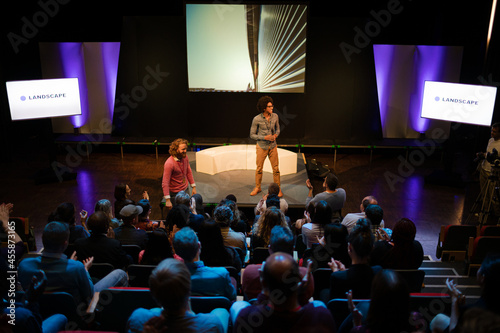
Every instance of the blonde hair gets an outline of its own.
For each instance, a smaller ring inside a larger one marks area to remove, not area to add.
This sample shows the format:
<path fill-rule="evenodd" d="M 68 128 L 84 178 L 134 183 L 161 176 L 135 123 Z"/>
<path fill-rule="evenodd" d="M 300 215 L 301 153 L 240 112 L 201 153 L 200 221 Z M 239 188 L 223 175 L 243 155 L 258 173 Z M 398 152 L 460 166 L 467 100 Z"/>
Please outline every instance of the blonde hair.
<path fill-rule="evenodd" d="M 269 245 L 272 230 L 274 226 L 279 225 L 283 227 L 288 228 L 284 215 L 279 208 L 273 206 L 266 209 L 265 211 L 260 217 L 255 226 L 254 234 L 259 237 L 263 240 L 266 246 Z"/>
<path fill-rule="evenodd" d="M 172 156 L 176 156 L 178 149 L 181 144 L 185 144 L 188 145 L 188 140 L 180 138 L 178 138 L 171 143 L 169 149 L 169 154 Z"/>

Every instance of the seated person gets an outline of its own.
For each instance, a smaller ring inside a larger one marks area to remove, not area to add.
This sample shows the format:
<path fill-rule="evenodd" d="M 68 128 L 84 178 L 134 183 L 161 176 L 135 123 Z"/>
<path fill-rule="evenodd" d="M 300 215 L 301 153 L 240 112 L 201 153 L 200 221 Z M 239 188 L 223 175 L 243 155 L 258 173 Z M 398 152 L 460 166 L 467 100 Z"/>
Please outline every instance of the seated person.
<path fill-rule="evenodd" d="M 70 232 L 69 244 L 73 244 L 76 240 L 76 239 L 89 237 L 89 232 L 81 225 L 76 225 L 75 212 L 75 207 L 71 202 L 66 202 L 59 205 L 54 212 L 51 213 L 48 218 L 48 222 L 52 222 L 54 221 L 68 223 Z"/>
<path fill-rule="evenodd" d="M 313 197 L 313 187 L 309 179 L 305 182 L 309 190 L 308 196 L 306 199 L 305 207 L 311 202 L 316 203 L 322 200 L 324 200 L 329 204 L 332 209 L 334 219 L 341 218 L 341 211 L 345 203 L 346 199 L 346 194 L 345 190 L 341 188 L 337 188 L 338 182 L 338 178 L 334 174 L 330 172 L 324 179 L 323 185 L 324 191 L 317 194 Z"/>
<path fill-rule="evenodd" d="M 134 332 L 153 331 L 160 332 L 166 330 L 174 332 L 227 332 L 229 316 L 227 309 L 215 309 L 208 313 L 204 313 L 194 314 L 191 310 L 190 302 L 191 280 L 190 272 L 184 264 L 177 260 L 169 258 L 162 261 L 153 271 L 150 277 L 150 289 L 154 299 L 158 302 L 161 307 L 149 309 L 139 308 L 134 311 L 128 320 L 127 325 L 127 332 Z"/>
<path fill-rule="evenodd" d="M 94 285 L 89 275 L 88 270 L 92 264 L 93 258 L 83 258 L 83 262 L 77 261 L 72 258 L 68 259 L 63 253 L 68 245 L 69 235 L 69 228 L 67 224 L 59 222 L 50 222 L 45 227 L 42 236 L 42 241 L 44 249 L 41 256 L 38 257 L 26 258 L 20 262 L 18 270 L 18 279 L 24 290 L 28 290 L 29 286 L 34 275 L 40 279 L 40 271 L 43 270 L 47 277 L 47 283 L 46 292 L 53 292 L 60 291 L 72 294 L 77 304 L 91 300 L 95 292 L 99 292 L 107 288 L 115 286 L 128 286 L 128 278 L 126 272 L 120 269 L 114 270 Z"/>
<path fill-rule="evenodd" d="M 382 229 L 379 230 L 381 240 L 375 242 L 370 258 L 370 265 L 379 265 L 384 268 L 397 269 L 417 269 L 422 265 L 424 255 L 422 246 L 419 241 L 415 241 L 416 229 L 415 225 L 410 219 L 402 218 L 395 225 L 392 231 L 392 241 L 388 236 L 386 232 Z"/>
<path fill-rule="evenodd" d="M 365 210 L 368 206 L 369 205 L 374 204 L 378 204 L 378 202 L 374 196 L 369 195 L 369 196 L 364 197 L 360 205 L 360 212 L 358 213 L 349 213 L 344 216 L 341 223 L 347 227 L 348 232 L 352 232 L 351 231 L 355 226 L 357 221 L 360 219 L 366 218 Z"/>
<path fill-rule="evenodd" d="M 308 273 L 302 279 L 298 265 L 291 255 L 281 252 L 277 252 L 270 255 L 261 268 L 262 293 L 268 296 L 267 301 L 262 303 L 251 305 L 245 301 L 238 301 L 233 304 L 230 311 L 233 324 L 233 332 L 336 332 L 336 325 L 330 312 L 321 301 L 315 301 L 300 305 L 299 296 L 301 289 L 306 288 Z"/>
<path fill-rule="evenodd" d="M 149 239 L 145 249 L 139 253 L 139 264 L 148 265 L 157 265 L 163 260 L 167 258 L 173 258 L 173 253 L 166 230 L 164 228 L 163 222 L 160 222 L 160 227 L 153 231 L 149 235 Z"/>
<path fill-rule="evenodd" d="M 277 183 L 271 183 L 268 188 L 268 193 L 264 195 L 263 196 L 258 203 L 254 210 L 254 214 L 257 215 L 262 215 L 265 210 L 266 210 L 267 206 L 266 202 L 267 198 L 271 195 L 275 195 L 277 196 L 279 195 L 280 187 Z M 278 199 L 280 203 L 279 206 L 280 210 L 286 215 L 288 210 L 288 204 L 286 200 L 282 197 Z"/>
<path fill-rule="evenodd" d="M 372 231 L 376 237 L 376 231 L 380 228 L 384 228 L 385 224 L 383 220 L 383 210 L 379 205 L 373 204 L 371 204 L 366 207 L 365 211 L 366 217 L 370 222 L 372 226 Z"/>
<path fill-rule="evenodd" d="M 310 223 L 307 223 L 302 226 L 302 233 L 304 242 L 309 250 L 313 243 L 318 243 L 318 239 L 324 236 L 325 226 L 331 222 L 332 218 L 332 212 L 331 208 L 326 201 L 322 200 L 315 204 L 315 210 Z"/>
<path fill-rule="evenodd" d="M 142 199 L 137 203 L 137 205 L 142 207 L 143 211 L 138 216 L 138 221 L 135 226 L 136 228 L 141 229 L 147 231 L 151 231 L 155 229 L 156 225 L 151 221 L 149 217 L 151 213 L 151 205 L 149 201 L 150 200 Z"/>
<path fill-rule="evenodd" d="M 204 264 L 210 267 L 215 267 L 230 266 L 235 268 L 239 272 L 241 271 L 242 265 L 241 259 L 235 247 L 225 246 L 218 222 L 207 220 L 202 225 L 197 234 L 203 250 L 200 255 L 200 257 Z"/>
<path fill-rule="evenodd" d="M 241 254 L 243 261 L 247 251 L 246 237 L 244 233 L 234 231 L 230 228 L 230 224 L 233 219 L 233 213 L 230 207 L 224 205 L 220 205 L 214 209 L 214 214 L 213 212 L 215 222 L 219 224 L 224 242 L 224 245 L 234 247 L 241 249 Z"/>
<path fill-rule="evenodd" d="M 30 287 L 25 296 L 26 301 L 11 303 L 8 296 L 9 282 L 7 279 L 8 264 L 4 258 L 0 258 L 0 274 L 2 279 L 0 283 L 1 290 L 5 292 L 0 308 L 0 332 L 7 332 L 52 333 L 56 333 L 64 330 L 68 320 L 63 314 L 55 314 L 42 320 L 39 310 L 40 306 L 38 302 L 39 298 L 45 290 L 47 280 L 43 271 L 40 272 L 40 277 L 34 276 L 31 282 Z"/>
<path fill-rule="evenodd" d="M 146 245 L 148 238 L 146 231 L 141 229 L 137 229 L 135 225 L 138 221 L 138 215 L 142 213 L 143 211 L 142 207 L 137 205 L 127 205 L 121 209 L 120 214 L 122 217 L 123 225 L 114 229 L 115 239 L 119 240 L 123 245 L 137 245 L 144 249 Z"/>
<path fill-rule="evenodd" d="M 268 247 L 270 242 L 271 231 L 275 225 L 280 225 L 284 227 L 288 227 L 283 214 L 277 207 L 269 207 L 254 225 L 251 236 L 251 245 L 252 249 L 259 247 Z"/>
<path fill-rule="evenodd" d="M 328 292 L 324 291 L 321 292 L 321 298 L 326 304 L 330 299 L 339 298 L 345 298 L 348 291 L 352 289 L 353 298 L 360 299 L 366 299 L 370 297 L 372 280 L 376 273 L 382 269 L 380 266 L 369 267 L 369 257 L 373 248 L 374 238 L 371 229 L 371 225 L 369 221 L 365 219 L 358 220 L 357 225 L 348 236 L 348 248 L 352 263 L 347 270 L 344 264 L 337 260 L 331 259 L 330 267 L 333 272 L 330 278 L 330 288 Z"/>
<path fill-rule="evenodd" d="M 351 292 L 348 293 L 348 300 L 352 315 L 353 329 L 349 332 L 354 333 L 383 332 L 391 333 L 408 332 L 425 332 L 423 316 L 419 313 L 415 312 L 410 312 L 410 295 L 408 286 L 405 281 L 395 272 L 391 270 L 382 270 L 373 278 L 370 301 L 360 304 L 361 312 L 352 302 L 353 297 Z M 351 324 L 345 322 L 351 318 L 348 317 L 341 326 Z"/>
<path fill-rule="evenodd" d="M 75 248 L 78 258 L 94 258 L 93 263 L 110 263 L 115 268 L 125 269 L 129 265 L 133 263 L 132 258 L 128 255 L 122 247 L 120 241 L 108 237 L 109 226 L 110 222 L 108 215 L 101 211 L 98 211 L 90 216 L 88 220 L 87 225 L 91 233 L 90 238 L 80 239 L 75 242 Z"/>
<path fill-rule="evenodd" d="M 246 266 L 242 274 L 242 286 L 245 299 L 250 300 L 258 297 L 260 302 L 263 301 L 264 296 L 262 293 L 262 287 L 260 279 L 260 271 L 262 264 L 251 264 Z M 276 226 L 272 228 L 270 241 L 269 252 L 271 254 L 278 252 L 288 253 L 289 255 L 293 255 L 294 239 L 292 232 L 287 228 L 280 226 Z M 312 274 L 308 277 L 309 281 L 308 286 L 299 297 L 299 303 L 302 305 L 306 304 L 313 295 L 314 287 L 314 283 Z M 301 279 L 307 274 L 307 267 L 299 267 Z"/>
<path fill-rule="evenodd" d="M 255 225 L 268 208 L 270 208 L 274 207 L 280 210 L 281 211 L 288 226 L 291 227 L 291 221 L 289 217 L 285 215 L 281 207 L 281 201 L 285 199 L 278 197 L 278 195 L 274 194 L 270 194 L 266 196 L 265 202 L 266 208 L 260 210 L 262 211 L 255 215 L 253 224 Z"/>
<path fill-rule="evenodd" d="M 112 210 L 112 206 L 110 201 L 106 199 L 100 199 L 96 204 L 94 208 L 94 212 L 101 211 L 102 211 L 108 215 L 110 219 L 110 227 L 113 229 L 118 227 L 122 225 L 123 223 L 122 221 L 113 216 Z"/>
<path fill-rule="evenodd" d="M 191 293 L 194 295 L 217 296 L 222 296 L 226 297 L 230 300 L 236 300 L 236 290 L 231 281 L 229 273 L 224 267 L 207 267 L 200 259 L 201 246 L 197 236 L 193 230 L 189 227 L 185 227 L 175 233 L 173 240 L 173 247 L 176 254 L 183 259 L 191 274 Z"/>

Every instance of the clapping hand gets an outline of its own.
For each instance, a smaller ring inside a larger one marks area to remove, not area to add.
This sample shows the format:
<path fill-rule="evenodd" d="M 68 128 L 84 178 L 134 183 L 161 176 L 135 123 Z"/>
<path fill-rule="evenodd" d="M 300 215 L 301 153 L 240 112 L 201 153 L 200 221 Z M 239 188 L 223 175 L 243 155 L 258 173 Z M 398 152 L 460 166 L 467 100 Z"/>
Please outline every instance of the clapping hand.
<path fill-rule="evenodd" d="M 352 290 L 349 290 L 346 294 L 346 295 L 348 302 L 348 307 L 352 315 L 353 319 L 353 323 L 354 327 L 359 326 L 362 324 L 362 319 L 363 315 L 356 307 L 353 302 Z"/>
<path fill-rule="evenodd" d="M 346 270 L 345 265 L 340 262 L 341 261 L 335 260 L 333 259 L 335 258 L 331 258 L 331 260 L 328 264 L 330 268 L 331 268 L 333 272 L 339 271 L 343 271 Z"/>

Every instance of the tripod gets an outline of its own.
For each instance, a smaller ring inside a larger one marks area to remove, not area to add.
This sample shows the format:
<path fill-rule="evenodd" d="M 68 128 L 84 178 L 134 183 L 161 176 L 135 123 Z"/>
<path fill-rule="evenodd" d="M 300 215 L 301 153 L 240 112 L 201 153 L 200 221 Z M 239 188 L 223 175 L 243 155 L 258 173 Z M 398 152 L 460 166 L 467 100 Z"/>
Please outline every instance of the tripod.
<path fill-rule="evenodd" d="M 481 209 L 478 215 L 479 219 L 479 225 L 482 226 L 488 219 L 490 212 L 491 206 L 494 201 L 500 201 L 500 166 L 495 165 L 491 165 L 491 173 L 488 177 L 487 183 L 483 186 L 471 209 L 471 214 L 468 216 L 465 224 L 469 224 L 468 223 L 472 214 L 477 208 L 482 201 Z M 500 224 L 500 218 L 499 221 Z"/>

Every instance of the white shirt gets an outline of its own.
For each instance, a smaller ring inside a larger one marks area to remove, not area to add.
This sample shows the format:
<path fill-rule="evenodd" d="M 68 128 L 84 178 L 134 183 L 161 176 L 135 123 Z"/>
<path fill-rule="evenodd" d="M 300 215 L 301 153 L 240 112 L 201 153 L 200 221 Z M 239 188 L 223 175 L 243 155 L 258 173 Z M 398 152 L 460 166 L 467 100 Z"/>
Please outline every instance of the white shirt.
<path fill-rule="evenodd" d="M 500 140 L 496 140 L 496 141 L 492 138 L 490 138 L 488 142 L 487 148 L 486 151 L 488 153 L 492 153 L 494 148 L 498 151 L 499 155 L 500 153 Z M 482 163 L 482 167 L 485 171 L 490 172 L 491 172 L 491 163 L 484 159 Z"/>

